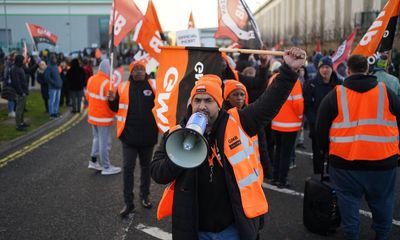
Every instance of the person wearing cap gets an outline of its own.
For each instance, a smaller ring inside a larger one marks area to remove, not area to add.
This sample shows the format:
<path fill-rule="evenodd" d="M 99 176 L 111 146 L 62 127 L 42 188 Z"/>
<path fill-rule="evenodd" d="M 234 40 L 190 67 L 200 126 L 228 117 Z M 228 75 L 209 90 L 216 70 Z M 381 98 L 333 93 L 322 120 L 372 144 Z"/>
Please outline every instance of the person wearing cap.
<path fill-rule="evenodd" d="M 87 168 L 100 171 L 102 175 L 107 175 L 118 174 L 121 170 L 121 168 L 110 164 L 109 156 L 109 152 L 111 148 L 111 130 L 114 120 L 115 113 L 109 108 L 107 95 L 111 84 L 109 79 L 110 71 L 110 63 L 108 59 L 105 59 L 100 63 L 98 71 L 96 74 L 89 78 L 85 95 L 88 102 L 88 123 L 92 125 L 93 141 L 92 140 L 91 159 Z M 100 164 L 97 158 L 99 156 Z"/>
<path fill-rule="evenodd" d="M 399 97 L 400 97 L 400 86 L 399 79 L 396 77 L 386 72 L 386 70 L 388 66 L 388 55 L 385 53 L 381 53 L 379 57 L 373 66 L 370 66 L 370 69 L 373 75 L 376 76 L 378 81 L 383 83 L 390 89 Z"/>
<path fill-rule="evenodd" d="M 315 138 L 315 123 L 317 111 L 322 100 L 335 86 L 341 84 L 336 74 L 333 70 L 333 63 L 331 58 L 327 56 L 320 58 L 318 65 L 318 72 L 316 77 L 307 82 L 304 86 L 303 92 L 304 102 L 304 112 L 306 117 L 309 124 L 309 136 L 312 140 L 313 160 L 313 170 L 315 174 L 321 169 L 320 165 L 324 157 L 325 153 L 320 153 L 317 146 L 318 139 Z"/>
<path fill-rule="evenodd" d="M 390 238 L 395 198 L 397 167 L 399 155 L 400 102 L 396 94 L 383 83 L 379 82 L 376 77 L 368 74 L 368 59 L 361 55 L 352 55 L 348 60 L 348 72 L 349 77 L 326 96 L 320 104 L 316 121 L 316 136 L 319 140 L 320 151 L 329 152 L 329 176 L 335 188 L 341 217 L 341 226 L 344 239 L 360 239 L 359 229 L 360 225 L 359 216 L 360 205 L 364 196 L 367 203 L 372 213 L 372 228 L 376 234 L 374 239 L 386 240 Z"/>
<path fill-rule="evenodd" d="M 210 81 L 209 76 L 203 76 L 191 90 L 190 101 L 187 111 L 187 116 L 200 111 L 208 117 L 208 123 L 204 134 L 209 146 L 207 160 L 195 168 L 190 169 L 181 167 L 173 163 L 169 158 L 165 150 L 165 140 L 169 133 L 165 134 L 155 152 L 151 166 L 151 173 L 153 180 L 160 184 L 169 184 L 158 206 L 157 219 L 172 215 L 172 237 L 177 240 L 206 239 L 249 239 L 254 240 L 258 238 L 263 216 L 268 210 L 268 204 L 261 186 L 262 182 L 259 164 L 252 139 L 260 129 L 273 119 L 287 98 L 298 76 L 297 71 L 305 61 L 306 54 L 303 50 L 295 48 L 285 51 L 284 58 L 285 62 L 280 69 L 281 73 L 270 87 L 253 103 L 242 109 L 232 108 L 227 111 L 222 108 L 223 98 L 221 85 L 214 81 Z M 186 117 L 176 128 L 186 126 Z"/>
<path fill-rule="evenodd" d="M 224 80 L 224 87 L 223 94 L 224 98 L 223 107 L 226 111 L 234 107 L 241 109 L 245 107 L 249 104 L 248 101 L 248 93 L 246 88 L 243 84 L 236 80 Z M 272 179 L 272 168 L 270 160 L 268 156 L 267 142 L 266 139 L 265 132 L 262 128 L 257 134 L 257 136 L 254 140 L 258 142 L 258 152 L 263 171 L 263 176 L 268 179 Z"/>
<path fill-rule="evenodd" d="M 113 91 L 109 91 L 111 109 L 117 113 L 117 136 L 120 140 L 122 144 L 123 166 L 123 196 L 125 205 L 120 213 L 120 217 L 126 217 L 135 210 L 133 187 L 134 189 L 134 173 L 137 155 L 139 157 L 140 167 L 141 171 L 140 182 L 140 202 L 143 207 L 148 209 L 153 206 L 149 198 L 151 178 L 150 177 L 150 163 L 152 158 L 154 146 L 157 142 L 158 130 L 152 111 L 154 104 L 155 95 L 148 75 L 146 72 L 146 67 L 144 61 L 133 61 L 129 67 L 130 74 L 128 80 L 121 83 L 115 95 Z"/>

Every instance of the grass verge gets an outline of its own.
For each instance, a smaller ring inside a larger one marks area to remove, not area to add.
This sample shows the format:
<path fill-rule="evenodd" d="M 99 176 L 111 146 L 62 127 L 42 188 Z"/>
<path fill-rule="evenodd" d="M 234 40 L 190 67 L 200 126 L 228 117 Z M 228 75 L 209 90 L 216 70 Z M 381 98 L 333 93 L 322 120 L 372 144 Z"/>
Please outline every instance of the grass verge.
<path fill-rule="evenodd" d="M 26 105 L 27 112 L 25 112 L 24 117 L 25 122 L 31 126 L 27 128 L 27 131 L 21 131 L 23 132 L 16 131 L 15 126 L 16 128 L 15 118 L 8 117 L 7 107 L 7 103 L 3 104 L 0 104 L 0 143 L 14 139 L 20 136 L 24 135 L 33 130 L 39 127 L 49 121 L 51 121 L 49 117 L 48 113 L 45 112 L 45 108 L 44 103 L 39 90 L 31 90 L 27 98 L 27 107 Z M 68 108 L 64 107 L 60 107 L 60 113 L 63 113 Z"/>

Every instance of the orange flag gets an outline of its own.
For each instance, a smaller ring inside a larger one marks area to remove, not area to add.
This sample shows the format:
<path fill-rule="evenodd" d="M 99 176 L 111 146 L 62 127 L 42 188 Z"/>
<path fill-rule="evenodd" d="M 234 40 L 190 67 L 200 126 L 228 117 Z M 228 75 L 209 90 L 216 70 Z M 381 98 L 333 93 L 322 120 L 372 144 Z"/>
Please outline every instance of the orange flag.
<path fill-rule="evenodd" d="M 195 25 L 193 18 L 192 12 L 191 10 L 188 24 L 188 29 L 192 29 L 196 28 Z"/>
<path fill-rule="evenodd" d="M 149 0 L 148 7 L 145 16 L 141 22 L 139 22 L 135 30 L 135 34 L 133 40 L 140 44 L 145 51 L 149 53 L 150 56 L 159 61 L 159 57 L 161 52 L 160 46 L 164 46 L 163 39 L 163 35 L 160 23 L 159 22 L 155 8 L 151 0 Z"/>
<path fill-rule="evenodd" d="M 317 53 L 321 53 L 321 43 L 319 39 L 318 39 L 316 44 L 315 51 Z"/>
<path fill-rule="evenodd" d="M 400 8 L 400 0 L 389 0 L 386 4 L 383 9 L 362 38 L 359 43 L 353 51 L 352 54 L 359 54 L 367 57 L 370 64 L 374 64 L 376 60 L 377 53 L 386 51 L 390 51 L 392 49 L 393 43 L 397 22 L 398 15 Z"/>
<path fill-rule="evenodd" d="M 138 23 L 143 17 L 143 15 L 139 9 L 136 5 L 133 0 L 114 0 L 112 10 L 110 15 L 109 32 L 111 33 L 112 28 L 114 25 L 114 46 L 118 46 L 122 40 Z M 114 15 L 114 19 L 112 19 L 113 17 Z"/>
<path fill-rule="evenodd" d="M 162 47 L 160 59 L 160 64 L 157 72 L 156 81 L 156 92 L 155 105 L 152 110 L 158 127 L 161 132 L 165 132 L 171 127 L 175 126 L 182 119 L 186 112 L 191 90 L 197 80 L 205 74 L 215 74 L 222 77 L 221 68 L 222 64 L 225 60 L 223 54 L 216 48 L 192 47 Z"/>

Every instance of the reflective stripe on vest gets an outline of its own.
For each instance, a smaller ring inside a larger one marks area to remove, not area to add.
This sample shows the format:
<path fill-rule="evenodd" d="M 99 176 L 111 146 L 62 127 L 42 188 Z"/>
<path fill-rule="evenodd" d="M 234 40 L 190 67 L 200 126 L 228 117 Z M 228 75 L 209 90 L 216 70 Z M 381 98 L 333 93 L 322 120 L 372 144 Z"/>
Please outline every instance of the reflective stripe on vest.
<path fill-rule="evenodd" d="M 300 130 L 302 125 L 304 109 L 304 101 L 303 97 L 301 84 L 299 79 L 297 79 L 295 84 L 287 99 L 275 117 L 271 122 L 271 128 L 274 130 L 284 132 L 295 132 Z M 269 84 L 273 82 L 278 75 L 277 73 L 271 77 Z"/>
<path fill-rule="evenodd" d="M 106 86 L 109 80 L 107 79 L 105 79 L 102 83 L 100 87 L 100 91 L 98 92 L 101 94 L 98 94 L 91 92 L 88 90 L 87 92 L 90 97 L 100 100 L 106 101 L 108 100 L 107 96 L 105 96 L 103 95 L 105 86 Z"/>
<path fill-rule="evenodd" d="M 379 83 L 376 87 L 364 93 L 359 93 L 341 86 L 336 86 L 338 107 L 338 115 L 334 120 L 330 129 L 330 154 L 335 155 L 347 160 L 381 160 L 399 153 L 398 152 L 399 135 L 397 126 L 396 117 L 389 111 L 389 101 L 387 97 L 386 87 L 383 83 Z M 369 151 L 366 149 L 374 149 L 374 151 Z M 348 99 L 351 99 L 350 105 Z"/>
<path fill-rule="evenodd" d="M 224 142 L 224 153 L 232 167 L 240 194 L 242 206 L 246 217 L 253 218 L 262 215 L 268 211 L 268 204 L 263 190 L 261 186 L 260 178 L 262 175 L 262 170 L 260 162 L 257 158 L 253 143 L 259 141 L 249 137 L 242 129 L 238 112 L 236 108 L 232 108 L 227 112 L 230 114 L 225 131 Z"/>
<path fill-rule="evenodd" d="M 87 90 L 86 91 L 86 95 L 88 98 L 89 107 L 88 105 L 88 122 L 93 125 L 100 126 L 112 126 L 115 114 L 115 113 L 110 110 L 108 103 L 108 99 L 106 95 L 110 82 L 107 75 L 101 72 L 99 72 L 88 80 Z"/>
<path fill-rule="evenodd" d="M 117 122 L 117 137 L 118 137 L 122 134 L 123 128 L 124 130 L 127 115 L 129 106 L 129 90 L 130 82 L 128 81 L 124 81 L 123 83 L 119 85 L 118 89 L 119 99 L 119 105 L 118 111 L 116 116 Z"/>
<path fill-rule="evenodd" d="M 88 119 L 91 120 L 102 123 L 113 122 L 114 118 L 101 118 L 90 116 L 88 116 Z"/>

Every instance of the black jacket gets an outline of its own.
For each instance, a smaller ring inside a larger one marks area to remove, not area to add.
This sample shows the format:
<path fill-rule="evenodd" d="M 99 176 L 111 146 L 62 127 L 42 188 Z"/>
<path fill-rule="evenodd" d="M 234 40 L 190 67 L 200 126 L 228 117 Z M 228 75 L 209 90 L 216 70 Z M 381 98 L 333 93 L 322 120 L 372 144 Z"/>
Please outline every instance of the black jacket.
<path fill-rule="evenodd" d="M 158 129 L 151 109 L 154 107 L 154 99 L 155 97 L 151 87 L 147 80 L 141 81 L 130 80 L 129 97 L 129 103 L 127 116 L 124 129 L 119 139 L 126 144 L 135 147 L 147 147 L 155 145 L 157 143 Z M 119 96 L 117 92 L 115 100 L 109 103 L 110 109 L 115 112 L 118 112 Z"/>
<path fill-rule="evenodd" d="M 249 219 L 244 215 L 239 191 L 232 168 L 223 152 L 221 153 L 223 169 L 221 181 L 225 181 L 215 193 L 208 196 L 198 196 L 199 186 L 204 185 L 199 179 L 208 179 L 207 176 L 200 175 L 201 170 L 201 166 L 193 169 L 184 169 L 174 164 L 167 156 L 164 145 L 164 138 L 159 145 L 154 155 L 151 165 L 151 173 L 152 177 L 157 183 L 166 184 L 176 179 L 172 220 L 172 229 L 173 239 L 183 240 L 198 239 L 199 220 L 199 203 L 198 199 L 202 199 L 206 198 L 210 199 L 228 196 L 228 200 L 226 204 L 231 206 L 231 211 L 233 214 L 233 219 L 239 232 L 241 239 L 249 239 L 253 240 L 257 238 L 260 225 L 260 217 Z M 287 98 L 298 76 L 298 75 L 285 64 L 281 68 L 281 74 L 273 84 L 254 103 L 239 111 L 240 120 L 243 128 L 249 136 L 254 136 L 259 130 L 263 126 L 273 119 Z M 225 129 L 229 115 L 226 111 L 222 109 L 217 120 L 214 124 L 212 131 L 208 135 L 213 136 L 216 140 L 218 149 L 223 149 Z M 211 208 L 213 201 L 208 201 Z M 214 213 L 218 214 L 219 210 Z"/>
<path fill-rule="evenodd" d="M 311 125 L 315 124 L 317 112 L 321 102 L 326 95 L 337 85 L 341 84 L 337 77 L 335 73 L 333 72 L 329 83 L 324 83 L 320 74 L 318 73 L 316 77 L 309 81 L 306 81 L 303 88 L 304 106 L 304 112 L 307 119 Z"/>
<path fill-rule="evenodd" d="M 329 153 L 329 131 L 332 123 L 338 114 L 338 109 L 336 88 L 332 91 L 322 100 L 317 116 L 316 129 L 317 139 L 319 139 L 319 148 Z M 351 170 L 388 170 L 396 167 L 397 165 L 398 156 L 397 154 L 381 161 L 370 161 L 361 159 L 353 161 L 348 161 L 340 157 L 333 155 L 329 155 L 329 163 L 334 167 Z M 343 86 L 350 89 L 361 93 L 366 92 L 375 87 L 378 83 L 375 76 L 358 74 L 360 75 L 352 75 L 345 79 Z M 400 125 L 400 101 L 394 92 L 387 88 L 386 87 L 389 104 L 389 109 L 392 114 L 396 116 L 398 128 Z"/>
<path fill-rule="evenodd" d="M 15 90 L 17 94 L 21 96 L 24 95 L 28 95 L 29 91 L 28 87 L 28 83 L 23 64 L 24 59 L 22 55 L 17 55 L 15 61 L 15 63 L 11 70 L 11 84 L 12 86 Z"/>

